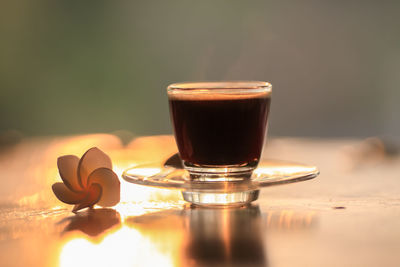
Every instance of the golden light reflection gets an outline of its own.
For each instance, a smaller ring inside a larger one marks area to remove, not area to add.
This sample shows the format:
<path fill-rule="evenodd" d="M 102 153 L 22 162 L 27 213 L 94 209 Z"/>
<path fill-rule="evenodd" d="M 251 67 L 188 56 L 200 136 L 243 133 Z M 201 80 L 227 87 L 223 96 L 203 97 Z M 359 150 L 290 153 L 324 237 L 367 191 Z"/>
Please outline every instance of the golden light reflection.
<path fill-rule="evenodd" d="M 126 266 L 174 266 L 171 255 L 168 254 L 168 251 L 161 251 L 155 246 L 153 242 L 134 229 L 124 226 L 118 231 L 107 236 L 98 244 L 91 242 L 84 238 L 78 238 L 68 241 L 63 247 L 60 254 L 59 263 L 59 267 L 83 267 L 94 266 L 98 267 L 107 266 L 117 266 L 121 267 Z"/>
<path fill-rule="evenodd" d="M 273 229 L 288 230 L 292 230 L 309 229 L 313 227 L 316 222 L 316 218 L 315 217 L 317 213 L 314 211 L 309 211 L 303 212 L 291 210 L 283 210 L 278 212 L 270 211 L 267 216 L 266 221 L 267 228 L 273 230 Z"/>
<path fill-rule="evenodd" d="M 290 174 L 290 175 L 297 174 L 301 175 L 303 173 L 317 172 L 317 171 L 316 167 L 310 166 L 298 165 L 300 166 L 295 166 L 289 165 L 291 166 L 277 165 L 260 165 L 254 172 L 254 174 L 259 175 L 263 174 L 263 175 L 267 174 L 271 176 L 284 176 Z"/>
<path fill-rule="evenodd" d="M 151 176 L 156 174 L 160 172 L 161 172 L 162 168 L 137 168 L 135 169 L 130 171 L 129 173 L 132 175 L 147 176 Z"/>
<path fill-rule="evenodd" d="M 225 256 L 226 254 L 227 258 L 231 258 L 232 257 L 231 252 L 232 249 L 231 246 L 230 219 L 229 209 L 223 209 L 222 212 L 222 237 L 223 241 L 225 244 Z"/>
<path fill-rule="evenodd" d="M 182 216 L 182 206 L 178 209 L 168 210 L 163 210 L 137 217 L 131 217 L 126 220 L 126 225 L 135 229 L 142 234 L 143 237 L 151 241 L 157 249 L 166 255 L 169 255 L 174 266 L 186 266 L 182 264 L 182 254 L 184 243 L 186 238 L 184 228 L 185 230 L 184 220 Z"/>

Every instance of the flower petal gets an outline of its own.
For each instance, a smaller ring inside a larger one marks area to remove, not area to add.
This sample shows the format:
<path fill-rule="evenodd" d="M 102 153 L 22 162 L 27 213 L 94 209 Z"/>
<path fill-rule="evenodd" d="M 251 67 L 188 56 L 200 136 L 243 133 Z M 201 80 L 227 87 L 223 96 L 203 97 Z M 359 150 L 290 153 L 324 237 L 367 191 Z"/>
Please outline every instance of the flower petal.
<path fill-rule="evenodd" d="M 103 193 L 98 203 L 97 204 L 104 207 L 108 207 L 116 205 L 120 200 L 120 182 L 116 174 L 111 170 L 107 168 L 99 168 L 94 171 L 89 175 L 88 182 L 89 185 L 98 184 L 102 187 Z"/>
<path fill-rule="evenodd" d="M 57 198 L 61 201 L 68 204 L 76 204 L 81 202 L 86 197 L 86 193 L 82 192 L 77 193 L 70 190 L 65 184 L 61 183 L 56 183 L 52 185 L 52 189 Z"/>
<path fill-rule="evenodd" d="M 59 173 L 64 183 L 69 189 L 73 191 L 78 192 L 82 191 L 82 188 L 79 183 L 78 178 L 77 171 L 79 162 L 79 158 L 77 156 L 71 155 L 67 155 L 65 156 L 59 157 L 57 160 L 57 164 L 59 171 Z"/>
<path fill-rule="evenodd" d="M 78 166 L 78 179 L 80 184 L 84 189 L 87 185 L 87 182 L 89 174 L 90 174 L 95 170 L 99 168 L 107 168 L 112 169 L 112 165 L 111 160 L 108 155 L 107 155 L 99 149 L 97 147 L 93 147 L 86 152 L 85 153 L 80 160 Z"/>
<path fill-rule="evenodd" d="M 87 193 L 86 197 L 82 200 L 82 202 L 74 206 L 73 210 L 71 211 L 75 212 L 81 209 L 92 206 L 98 202 L 102 195 L 102 189 L 100 185 L 98 184 L 91 184 L 87 189 Z"/>

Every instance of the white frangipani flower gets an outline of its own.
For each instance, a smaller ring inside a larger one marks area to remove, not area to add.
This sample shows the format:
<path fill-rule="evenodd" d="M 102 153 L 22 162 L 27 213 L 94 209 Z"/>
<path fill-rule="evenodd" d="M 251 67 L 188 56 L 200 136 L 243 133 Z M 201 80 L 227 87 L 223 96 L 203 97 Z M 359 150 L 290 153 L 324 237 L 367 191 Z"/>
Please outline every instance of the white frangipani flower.
<path fill-rule="evenodd" d="M 87 207 L 92 207 L 96 204 L 105 207 L 115 206 L 120 200 L 120 182 L 117 176 L 112 170 L 112 163 L 110 157 L 94 146 L 84 154 L 81 159 L 73 155 L 68 155 L 59 157 L 57 163 L 60 175 L 64 183 L 54 183 L 52 187 L 54 193 L 59 200 L 68 204 L 75 204 L 73 211 L 74 212 Z"/>

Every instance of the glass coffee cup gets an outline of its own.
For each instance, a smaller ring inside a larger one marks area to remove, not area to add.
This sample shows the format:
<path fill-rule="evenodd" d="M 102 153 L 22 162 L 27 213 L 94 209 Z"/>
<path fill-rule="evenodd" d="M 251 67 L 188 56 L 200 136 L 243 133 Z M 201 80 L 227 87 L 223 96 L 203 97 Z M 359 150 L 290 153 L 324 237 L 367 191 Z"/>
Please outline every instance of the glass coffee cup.
<path fill-rule="evenodd" d="M 189 82 L 170 84 L 167 89 L 171 117 L 175 138 L 184 168 L 189 172 L 190 178 L 205 181 L 227 181 L 250 178 L 253 171 L 258 165 L 266 137 L 268 117 L 270 108 L 272 87 L 270 83 L 259 81 L 224 81 L 220 82 Z"/>

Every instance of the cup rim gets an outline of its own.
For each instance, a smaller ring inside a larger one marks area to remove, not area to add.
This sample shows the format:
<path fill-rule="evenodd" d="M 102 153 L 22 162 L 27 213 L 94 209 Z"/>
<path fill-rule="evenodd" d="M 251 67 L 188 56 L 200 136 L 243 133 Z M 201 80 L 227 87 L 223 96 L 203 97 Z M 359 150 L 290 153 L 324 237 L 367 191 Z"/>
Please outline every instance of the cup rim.
<path fill-rule="evenodd" d="M 222 90 L 227 91 L 225 90 L 232 91 L 230 90 L 238 91 L 236 90 L 245 91 L 252 91 L 250 92 L 260 91 L 264 92 L 267 91 L 271 91 L 272 86 L 269 82 L 263 81 L 201 81 L 197 82 L 182 82 L 170 84 L 167 88 L 167 91 L 182 91 L 205 90 Z"/>

